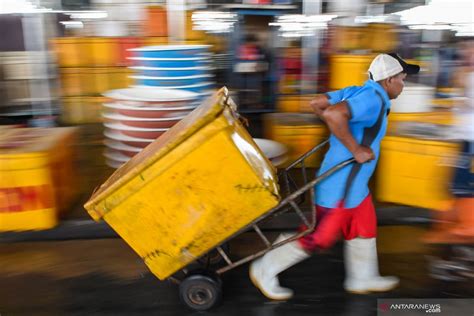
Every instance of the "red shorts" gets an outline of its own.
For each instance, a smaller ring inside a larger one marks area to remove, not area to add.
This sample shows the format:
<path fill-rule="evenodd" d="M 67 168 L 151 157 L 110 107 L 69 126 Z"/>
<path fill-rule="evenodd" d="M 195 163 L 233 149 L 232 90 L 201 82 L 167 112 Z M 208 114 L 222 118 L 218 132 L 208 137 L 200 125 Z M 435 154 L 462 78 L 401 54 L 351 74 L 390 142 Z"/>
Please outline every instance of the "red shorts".
<path fill-rule="evenodd" d="M 367 238 L 372 238 L 376 237 L 377 223 L 375 211 L 370 193 L 356 208 L 344 208 L 340 207 L 331 209 L 319 206 L 315 207 L 317 222 L 315 230 L 311 233 L 298 239 L 301 245 L 306 251 L 313 251 L 319 249 L 329 249 L 342 235 L 345 240 L 350 240 L 358 237 Z M 305 229 L 305 226 L 300 229 Z"/>

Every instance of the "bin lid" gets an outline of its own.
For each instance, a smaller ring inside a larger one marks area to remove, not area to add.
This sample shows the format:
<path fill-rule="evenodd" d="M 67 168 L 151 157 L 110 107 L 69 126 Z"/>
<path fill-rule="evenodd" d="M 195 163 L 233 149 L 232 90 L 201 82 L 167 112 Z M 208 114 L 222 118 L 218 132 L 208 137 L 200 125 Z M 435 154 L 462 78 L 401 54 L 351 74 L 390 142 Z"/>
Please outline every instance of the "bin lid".
<path fill-rule="evenodd" d="M 137 155 L 132 158 L 113 173 L 106 182 L 102 184 L 85 205 L 87 209 L 106 196 L 137 176 L 142 171 L 160 159 L 198 131 L 219 116 L 224 110 L 227 105 L 226 101 L 228 93 L 226 88 L 224 87 L 202 102 L 203 103 L 181 121 L 180 121 L 152 143 L 146 147 Z"/>

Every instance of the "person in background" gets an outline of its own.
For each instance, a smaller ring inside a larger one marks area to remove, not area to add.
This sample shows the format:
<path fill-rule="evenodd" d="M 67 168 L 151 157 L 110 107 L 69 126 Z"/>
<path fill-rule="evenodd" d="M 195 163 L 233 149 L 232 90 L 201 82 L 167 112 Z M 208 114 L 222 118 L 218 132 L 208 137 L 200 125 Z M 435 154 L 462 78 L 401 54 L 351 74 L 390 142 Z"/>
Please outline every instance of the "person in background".
<path fill-rule="evenodd" d="M 241 106 L 253 108 L 261 106 L 262 100 L 263 80 L 268 66 L 266 62 L 264 53 L 255 35 L 249 34 L 238 48 L 236 57 L 238 58 L 234 67 L 234 72 L 240 74 L 241 81 L 239 83 L 239 102 Z"/>
<path fill-rule="evenodd" d="M 368 187 L 368 183 L 375 169 L 380 151 L 380 143 L 386 132 L 387 118 L 390 108 L 390 100 L 398 97 L 404 88 L 404 80 L 407 74 L 416 74 L 419 70 L 418 66 L 408 64 L 395 54 L 379 54 L 372 62 L 369 68 L 369 79 L 362 87 L 354 86 L 317 96 L 311 103 L 315 113 L 325 121 L 331 132 L 329 149 L 324 158 L 318 176 L 342 162 L 354 157 L 357 163 L 349 165 L 330 176 L 316 186 L 315 207 L 318 223 L 313 232 L 297 240 L 285 244 L 268 252 L 264 256 L 253 261 L 250 266 L 249 275 L 254 285 L 268 298 L 278 300 L 285 300 L 293 297 L 293 290 L 280 286 L 278 278 L 279 273 L 309 257 L 311 253 L 330 248 L 342 234 L 345 240 L 345 258 L 346 276 L 344 287 L 347 291 L 357 293 L 366 293 L 391 290 L 399 284 L 397 277 L 383 277 L 379 275 L 376 242 L 376 215 Z M 276 243 L 288 239 L 292 235 L 282 234 L 277 238 Z"/>
<path fill-rule="evenodd" d="M 474 243 L 474 38 L 461 42 L 460 53 L 462 60 L 462 65 L 456 72 L 456 86 L 461 87 L 464 92 L 464 100 L 460 106 L 455 108 L 455 119 L 456 125 L 453 126 L 452 132 L 452 138 L 461 141 L 461 150 L 454 169 L 454 176 L 450 187 L 454 200 L 451 209 L 438 211 L 435 215 L 437 222 L 430 231 L 424 237 L 424 241 L 430 243 L 446 243 L 451 244 L 464 243 L 462 244 Z"/>

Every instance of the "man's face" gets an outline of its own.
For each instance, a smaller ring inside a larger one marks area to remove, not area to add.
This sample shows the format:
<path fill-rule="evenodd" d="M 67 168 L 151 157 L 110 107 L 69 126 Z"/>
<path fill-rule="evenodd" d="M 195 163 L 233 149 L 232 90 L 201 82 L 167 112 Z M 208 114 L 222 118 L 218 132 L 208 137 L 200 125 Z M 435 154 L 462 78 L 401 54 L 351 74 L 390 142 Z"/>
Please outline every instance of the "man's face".
<path fill-rule="evenodd" d="M 387 93 L 390 99 L 395 99 L 400 95 L 403 90 L 404 86 L 404 81 L 406 77 L 406 73 L 401 73 L 399 74 L 394 76 L 387 79 Z"/>

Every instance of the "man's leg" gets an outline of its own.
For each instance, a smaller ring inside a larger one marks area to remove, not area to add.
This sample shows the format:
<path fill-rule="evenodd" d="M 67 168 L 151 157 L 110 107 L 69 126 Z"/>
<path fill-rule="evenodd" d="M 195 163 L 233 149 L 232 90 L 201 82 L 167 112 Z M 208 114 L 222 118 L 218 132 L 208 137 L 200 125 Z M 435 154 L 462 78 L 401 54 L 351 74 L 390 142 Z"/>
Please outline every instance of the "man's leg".
<path fill-rule="evenodd" d="M 363 294 L 373 292 L 389 291 L 397 286 L 399 282 L 398 278 L 394 277 L 382 277 L 379 273 L 376 243 L 376 218 L 375 211 L 370 194 L 358 207 L 348 210 L 353 214 L 351 223 L 343 229 L 345 241 L 344 253 L 345 257 L 346 278 L 344 284 L 344 288 L 348 291 L 354 293 Z"/>
<path fill-rule="evenodd" d="M 352 214 L 346 209 L 339 207 L 332 209 L 316 206 L 317 220 L 317 224 L 315 230 L 311 233 L 300 238 L 299 241 L 302 248 L 309 252 L 313 252 L 317 250 L 323 250 L 331 248 L 340 237 L 343 230 L 351 221 Z"/>
<path fill-rule="evenodd" d="M 349 222 L 349 218 L 343 209 L 337 209 L 325 210 L 319 208 L 317 209 L 319 221 L 315 231 L 295 241 L 288 243 L 269 252 L 262 257 L 253 261 L 250 266 L 249 275 L 254 285 L 266 296 L 271 299 L 280 300 L 285 300 L 293 297 L 293 290 L 280 286 L 277 275 L 283 271 L 309 257 L 311 252 L 317 249 L 326 249 L 334 244 L 337 240 L 341 233 L 341 228 Z M 283 234 L 277 238 L 276 243 L 282 241 L 292 236 Z"/>

